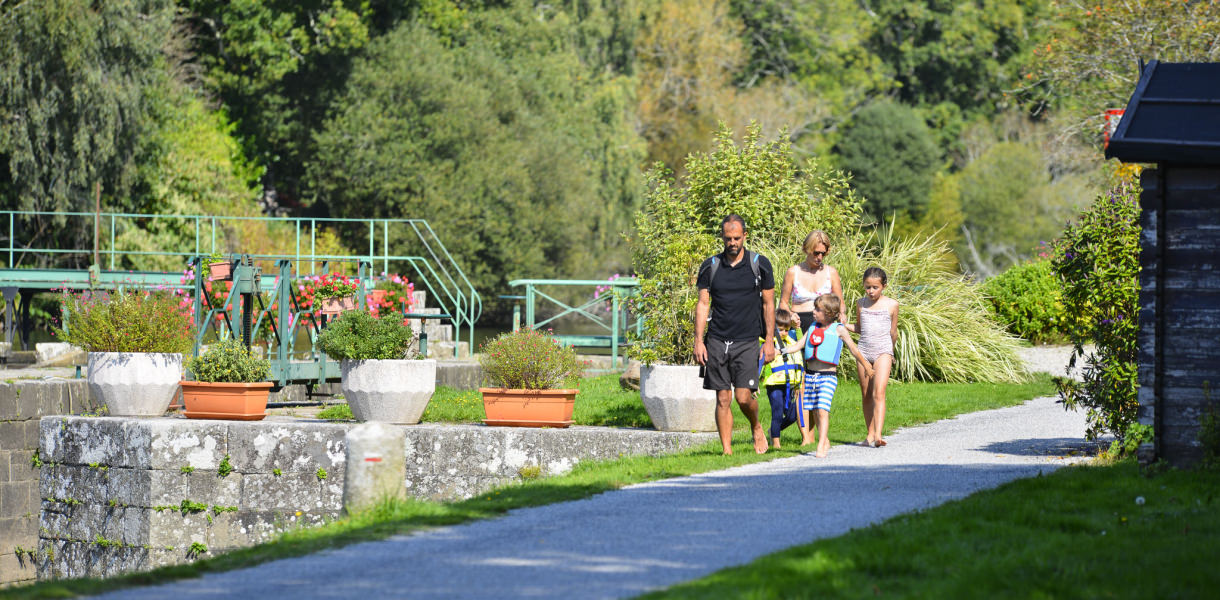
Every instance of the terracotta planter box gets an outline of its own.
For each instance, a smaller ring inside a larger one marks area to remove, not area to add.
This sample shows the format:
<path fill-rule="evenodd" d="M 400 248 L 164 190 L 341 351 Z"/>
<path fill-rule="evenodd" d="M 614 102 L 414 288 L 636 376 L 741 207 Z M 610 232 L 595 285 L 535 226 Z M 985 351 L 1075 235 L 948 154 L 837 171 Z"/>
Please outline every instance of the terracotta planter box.
<path fill-rule="evenodd" d="M 555 389 L 531 390 L 500 388 L 479 388 L 482 395 L 486 415 L 485 424 L 499 426 L 547 427 L 565 428 L 571 425 L 575 399 L 579 389 Z"/>
<path fill-rule="evenodd" d="M 321 309 L 321 314 L 332 315 L 336 315 L 345 311 L 354 310 L 356 306 L 355 296 L 346 296 L 339 298 L 325 298 L 320 301 Z"/>
<path fill-rule="evenodd" d="M 382 302 L 389 293 L 389 290 L 378 289 L 374 289 L 369 292 L 367 300 L 369 305 L 376 305 Z"/>
<path fill-rule="evenodd" d="M 213 281 L 224 281 L 231 280 L 232 276 L 232 264 L 229 262 L 217 262 L 208 265 L 209 273 L 209 279 Z"/>
<path fill-rule="evenodd" d="M 191 381 L 181 381 L 185 409 L 184 414 L 187 418 L 202 419 L 245 420 L 262 420 L 266 415 L 266 406 L 270 391 L 274 384 L 270 382 L 242 383 L 218 383 Z"/>

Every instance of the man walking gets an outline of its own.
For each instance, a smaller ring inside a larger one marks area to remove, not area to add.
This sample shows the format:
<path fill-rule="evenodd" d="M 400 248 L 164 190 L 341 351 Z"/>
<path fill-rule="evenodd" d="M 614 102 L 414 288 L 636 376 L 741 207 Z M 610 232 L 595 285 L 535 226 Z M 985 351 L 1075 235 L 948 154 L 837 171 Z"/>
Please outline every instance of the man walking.
<path fill-rule="evenodd" d="M 724 245 L 723 252 L 704 261 L 700 267 L 696 283 L 699 295 L 695 318 L 694 357 L 704 368 L 704 389 L 715 390 L 717 399 L 716 423 L 724 454 L 732 454 L 731 441 L 733 422 L 731 399 L 735 396 L 738 405 L 750 423 L 756 452 L 760 454 L 767 452 L 768 444 L 758 417 L 758 406 L 753 394 L 758 387 L 759 361 L 770 362 L 774 356 L 774 280 L 772 267 L 767 258 L 744 249 L 747 234 L 744 219 L 733 213 L 722 220 L 721 235 Z M 766 338 L 760 349 L 759 337 Z M 704 342 L 705 327 L 708 338 Z"/>

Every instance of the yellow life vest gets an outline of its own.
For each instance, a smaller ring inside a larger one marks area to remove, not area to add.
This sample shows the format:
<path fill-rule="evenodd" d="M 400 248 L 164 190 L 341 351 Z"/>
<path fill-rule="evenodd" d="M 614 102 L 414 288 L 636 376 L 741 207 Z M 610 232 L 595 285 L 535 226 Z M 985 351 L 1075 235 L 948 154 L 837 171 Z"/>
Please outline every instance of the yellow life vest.
<path fill-rule="evenodd" d="M 793 385 L 800 385 L 803 376 L 802 369 L 803 362 L 800 350 L 786 354 L 782 353 L 782 347 L 801 341 L 803 335 L 799 327 L 791 327 L 787 336 L 781 337 L 777 334 L 774 341 L 776 352 L 775 359 L 763 366 L 759 380 L 762 385 L 771 386 L 789 383 Z M 765 343 L 765 339 L 760 339 L 760 343 Z"/>

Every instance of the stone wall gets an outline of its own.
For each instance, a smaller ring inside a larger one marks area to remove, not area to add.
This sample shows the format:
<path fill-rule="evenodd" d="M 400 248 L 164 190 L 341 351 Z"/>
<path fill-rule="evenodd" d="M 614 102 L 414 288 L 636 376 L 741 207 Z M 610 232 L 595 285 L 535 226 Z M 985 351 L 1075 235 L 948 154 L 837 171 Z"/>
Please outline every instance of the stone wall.
<path fill-rule="evenodd" d="M 145 419 L 117 418 L 45 417 L 41 423 L 40 437 L 43 462 L 39 492 L 42 504 L 37 561 L 39 579 L 88 576 L 106 576 L 190 561 L 198 557 L 264 541 L 283 530 L 302 524 L 319 524 L 340 514 L 345 460 L 343 439 L 346 426 L 313 422 L 233 422 L 163 418 Z"/>
<path fill-rule="evenodd" d="M 332 424 L 278 417 L 256 422 L 199 421 L 173 417 L 149 419 L 118 418 L 46 417 L 41 421 L 41 518 L 37 551 L 32 553 L 39 578 L 106 576 L 194 560 L 198 557 L 265 541 L 286 528 L 319 524 L 340 514 L 345 466 L 344 436 L 352 424 Z M 450 424 L 405 425 L 406 491 L 415 497 L 440 500 L 466 498 L 513 479 L 565 473 L 580 460 L 617 458 L 624 455 L 669 453 L 713 440 L 713 435 L 586 427 L 563 429 L 522 429 Z"/>
<path fill-rule="evenodd" d="M 32 559 L 38 546 L 39 498 L 39 471 L 35 466 L 35 452 L 38 448 L 39 420 L 43 415 L 76 414 L 97 410 L 91 400 L 84 380 L 7 379 L 0 383 L 0 587 L 34 579 L 36 570 Z"/>

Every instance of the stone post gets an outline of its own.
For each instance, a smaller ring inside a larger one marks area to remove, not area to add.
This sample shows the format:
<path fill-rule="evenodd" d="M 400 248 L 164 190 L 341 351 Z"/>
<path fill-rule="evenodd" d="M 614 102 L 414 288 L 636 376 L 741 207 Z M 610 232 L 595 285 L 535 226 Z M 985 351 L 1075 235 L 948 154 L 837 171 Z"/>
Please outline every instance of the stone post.
<path fill-rule="evenodd" d="M 353 428 L 347 432 L 345 439 L 346 451 L 346 464 L 343 497 L 343 510 L 349 514 L 368 508 L 387 498 L 405 499 L 405 430 L 401 427 L 375 422 L 370 422 Z"/>

